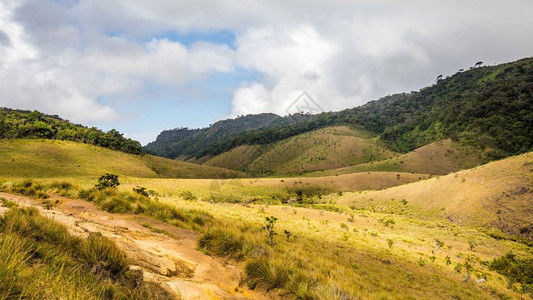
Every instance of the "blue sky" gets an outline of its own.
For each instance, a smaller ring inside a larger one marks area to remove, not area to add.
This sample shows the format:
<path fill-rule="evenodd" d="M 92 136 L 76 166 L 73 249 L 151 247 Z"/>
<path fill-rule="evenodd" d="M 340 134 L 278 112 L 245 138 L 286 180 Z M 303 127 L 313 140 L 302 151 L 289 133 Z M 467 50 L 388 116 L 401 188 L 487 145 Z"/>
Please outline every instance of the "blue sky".
<path fill-rule="evenodd" d="M 521 0 L 424 1 L 324 0 L 301 1 L 219 0 L 174 1 L 116 0 L 3 0 L 0 4 L 0 106 L 23 109 L 33 109 L 106 130 L 114 128 L 145 144 L 155 139 L 160 130 L 181 127 L 204 127 L 221 119 L 246 114 L 269 112 L 284 114 L 296 97 L 305 91 L 326 111 L 355 107 L 388 94 L 416 90 L 433 83 L 438 75 L 448 76 L 481 60 L 486 64 L 502 63 L 533 55 L 533 2 Z"/>
<path fill-rule="evenodd" d="M 182 127 L 197 128 L 206 127 L 219 120 L 225 118 L 231 109 L 231 102 L 233 95 L 233 91 L 237 89 L 241 83 L 253 81 L 257 77 L 254 72 L 241 69 L 229 74 L 215 74 L 196 82 L 190 84 L 184 91 L 176 92 L 160 85 L 151 85 L 149 94 L 134 101 L 124 101 L 116 102 L 111 99 L 100 100 L 104 103 L 110 103 L 125 116 L 117 121 L 101 123 L 88 123 L 89 126 L 95 126 L 107 130 L 115 128 L 120 128 L 122 132 L 135 132 L 134 136 L 127 134 L 128 136 L 146 143 L 153 140 L 156 135 L 163 130 Z M 183 43 L 192 42 L 192 37 L 188 36 Z M 168 35 L 175 41 L 181 41 L 176 36 Z M 193 38 L 200 38 L 204 35 L 197 35 Z M 145 124 L 143 129 L 139 130 L 141 124 Z M 231 43 L 231 38 L 226 42 Z"/>

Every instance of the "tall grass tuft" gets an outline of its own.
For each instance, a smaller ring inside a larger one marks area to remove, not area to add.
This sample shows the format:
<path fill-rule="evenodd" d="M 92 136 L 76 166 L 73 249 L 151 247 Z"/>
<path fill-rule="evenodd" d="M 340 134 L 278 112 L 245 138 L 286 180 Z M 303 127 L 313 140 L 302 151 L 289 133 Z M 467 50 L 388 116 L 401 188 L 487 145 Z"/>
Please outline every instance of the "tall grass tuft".
<path fill-rule="evenodd" d="M 134 192 L 121 192 L 116 189 L 110 188 L 100 190 L 94 189 L 79 190 L 79 198 L 94 202 L 99 208 L 112 213 L 128 213 L 141 214 L 153 217 L 159 220 L 179 227 L 198 230 L 205 226 L 214 223 L 214 218 L 205 211 L 196 209 L 182 209 L 160 202 L 156 199 L 151 199 L 150 197 Z"/>
<path fill-rule="evenodd" d="M 42 216 L 33 208 L 19 208 L 14 205 L 6 205 L 9 201 L 3 200 L 3 206 L 11 207 L 0 219 L 0 299 L 169 299 L 173 297 L 161 287 L 152 283 L 143 282 L 142 272 L 130 270 L 130 265 L 123 252 L 112 242 L 99 234 L 92 235 L 85 239 L 70 235 L 64 226 Z"/>

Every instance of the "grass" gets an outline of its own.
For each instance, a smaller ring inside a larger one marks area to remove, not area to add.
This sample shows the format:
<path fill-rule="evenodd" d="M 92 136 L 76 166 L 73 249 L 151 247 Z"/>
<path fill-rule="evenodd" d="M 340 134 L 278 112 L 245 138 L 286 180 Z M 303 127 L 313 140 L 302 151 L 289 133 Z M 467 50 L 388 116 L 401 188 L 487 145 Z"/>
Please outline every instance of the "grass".
<path fill-rule="evenodd" d="M 176 226 L 196 230 L 199 234 L 198 247 L 208 254 L 238 261 L 244 266 L 243 283 L 253 288 L 268 290 L 271 298 L 330 299 L 369 298 L 374 299 L 451 298 L 472 299 L 529 297 L 522 282 L 511 278 L 508 267 L 489 267 L 511 251 L 519 263 L 505 261 L 505 265 L 522 270 L 533 257 L 532 248 L 508 238 L 515 232 L 527 237 L 531 217 L 527 212 L 532 200 L 533 160 L 530 153 L 446 176 L 429 178 L 423 174 L 366 172 L 328 177 L 239 179 L 220 180 L 119 177 L 121 184 L 118 189 L 94 190 L 95 179 L 79 175 L 45 178 L 30 182 L 4 177 L 3 188 L 21 193 L 41 192 L 47 195 L 61 194 L 74 198 L 79 196 L 110 212 L 144 214 Z M 274 216 L 278 219 L 275 229 L 277 234 L 271 246 L 265 229 L 265 217 Z M 281 205 L 282 200 L 298 196 L 297 190 L 302 190 L 303 204 Z M 131 191 L 138 185 L 157 192 L 148 197 Z M 113 272 L 99 272 L 98 268 L 88 267 L 113 282 Z M 486 230 L 501 227 L 496 235 Z M 92 260 L 76 254 L 76 260 Z M 285 231 L 292 233 L 289 239 L 284 236 Z"/>
<path fill-rule="evenodd" d="M 397 178 L 398 173 L 384 172 L 375 172 L 371 173 L 360 173 L 335 176 L 314 177 L 268 178 L 213 179 L 157 179 L 123 178 L 119 188 L 123 190 L 130 190 L 138 185 L 157 191 L 160 195 L 177 196 L 186 192 L 203 201 L 243 203 L 249 201 L 268 203 L 281 203 L 291 198 L 297 198 L 295 191 L 300 189 L 309 190 L 322 190 L 325 194 L 342 192 L 370 190 L 377 190 L 417 181 L 429 177 L 429 175 L 421 174 L 401 173 L 400 179 Z"/>
<path fill-rule="evenodd" d="M 282 295 L 305 299 L 393 298 L 450 298 L 454 297 L 482 299 L 492 292 L 496 292 L 509 295 L 513 293 L 505 291 L 505 281 L 493 274 L 487 275 L 480 274 L 486 268 L 483 262 L 475 263 L 476 277 L 491 276 L 487 291 L 483 291 L 474 283 L 462 283 L 462 273 L 458 274 L 450 267 L 445 266 L 446 255 L 453 256 L 453 261 L 462 261 L 471 254 L 464 253 L 462 247 L 466 247 L 468 239 L 455 237 L 448 229 L 431 228 L 431 224 L 410 224 L 405 218 L 395 222 L 405 229 L 396 230 L 378 223 L 377 216 L 360 217 L 356 216 L 353 225 L 348 225 L 346 230 L 342 229 L 338 214 L 326 213 L 322 216 L 316 211 L 301 209 L 295 215 L 278 207 L 269 207 L 266 213 L 254 213 L 254 208 L 241 210 L 233 205 L 212 207 L 211 213 L 218 217 L 225 216 L 234 225 L 222 224 L 210 228 L 199 240 L 199 247 L 211 255 L 217 255 L 245 261 L 245 273 L 244 282 L 252 288 L 263 288 Z M 289 240 L 278 236 L 274 246 L 269 246 L 267 235 L 260 227 L 264 222 L 261 215 L 277 215 L 280 228 L 276 232 L 288 229 L 298 237 Z M 434 243 L 420 240 L 425 235 L 444 237 L 452 248 L 434 252 Z M 467 234 L 484 240 L 486 247 L 493 247 L 495 243 L 481 234 L 471 231 Z M 389 239 L 395 240 L 394 249 L 390 249 Z M 477 255 L 483 255 L 484 249 L 478 249 Z M 367 224 L 367 217 L 375 224 Z M 459 227 L 455 231 L 467 233 Z M 430 259 L 434 254 L 437 260 Z M 421 260 L 426 263 L 420 265 Z"/>
<path fill-rule="evenodd" d="M 355 208 L 387 213 L 404 214 L 414 217 L 435 220 L 446 220 L 458 224 L 477 227 L 494 236 L 500 235 L 521 237 L 529 242 L 533 237 L 531 214 L 529 208 L 533 200 L 533 172 L 531 166 L 533 162 L 533 152 L 494 162 L 468 170 L 384 190 L 355 193 L 346 193 L 338 199 L 338 203 L 350 206 Z"/>
<path fill-rule="evenodd" d="M 273 205 L 246 206 L 226 203 L 212 203 L 196 200 L 187 200 L 174 196 L 155 199 L 115 189 L 93 190 L 81 190 L 80 196 L 111 212 L 130 212 L 148 215 L 174 225 L 195 230 L 200 233 L 198 247 L 210 255 L 225 257 L 244 262 L 244 272 L 243 283 L 253 288 L 268 290 L 270 294 L 284 298 L 319 299 L 380 298 L 445 298 L 485 298 L 493 294 L 503 297 L 516 297 L 516 291 L 507 288 L 507 279 L 494 271 L 486 269 L 490 261 L 511 251 L 527 258 L 533 256 L 525 246 L 506 240 L 496 240 L 473 228 L 454 225 L 449 223 L 415 219 L 405 215 L 378 213 L 367 210 L 353 210 L 345 206 L 333 205 L 331 211 L 326 211 L 324 206 L 313 209 Z M 262 228 L 265 224 L 265 217 L 273 215 L 278 219 L 274 246 L 269 244 L 268 235 Z M 467 271 L 464 266 L 468 263 L 470 280 L 467 284 L 462 281 Z M 487 278 L 482 288 L 474 282 L 480 278 Z M 67 184 L 58 183 L 42 185 L 46 187 L 68 186 Z M 287 229 L 293 236 L 289 240 L 281 235 Z M 459 273 L 453 268 L 461 266 Z"/>
<path fill-rule="evenodd" d="M 273 145 L 257 146 L 241 146 L 207 160 L 204 164 L 241 170 L 261 176 L 268 175 L 281 175 L 302 174 L 307 172 L 332 169 L 384 159 L 398 155 L 394 152 L 389 150 L 372 140 L 372 134 L 364 131 L 343 126 L 335 126 L 321 129 L 302 134 L 277 142 Z"/>
<path fill-rule="evenodd" d="M 76 237 L 69 234 L 65 227 L 40 215 L 35 208 L 19 208 L 14 204 L 2 199 L 3 205 L 11 208 L 0 219 L 0 299 L 163 299 L 171 298 L 170 294 L 157 285 L 143 281 L 142 272 L 130 270 L 129 262 L 122 251 L 113 243 L 99 234 L 93 234 L 85 238 Z"/>
<path fill-rule="evenodd" d="M 197 229 L 213 221 L 210 215 L 200 210 L 192 209 L 182 209 L 174 207 L 164 203 L 159 202 L 157 198 L 151 199 L 149 197 L 133 192 L 121 192 L 114 188 L 108 188 L 101 190 L 92 188 L 90 189 L 83 189 L 79 191 L 79 198 L 95 203 L 101 209 L 111 213 L 130 213 L 146 215 L 167 223 L 177 226 L 190 229 Z"/>
<path fill-rule="evenodd" d="M 17 140 L 0 140 L 0 173 L 6 177 L 42 178 L 77 177 L 95 177 L 107 172 L 128 176 L 147 178 L 163 177 L 168 178 L 226 178 L 243 177 L 242 173 L 235 171 L 183 162 L 147 155 L 134 155 L 95 146 L 66 141 L 46 140 Z"/>
<path fill-rule="evenodd" d="M 460 144 L 447 139 L 421 147 L 409 153 L 389 158 L 383 160 L 364 163 L 342 168 L 334 169 L 323 172 L 313 172 L 305 175 L 308 176 L 317 176 L 336 175 L 358 172 L 410 172 L 439 175 L 443 175 L 465 169 L 468 169 L 489 161 L 488 160 L 484 150 Z"/>

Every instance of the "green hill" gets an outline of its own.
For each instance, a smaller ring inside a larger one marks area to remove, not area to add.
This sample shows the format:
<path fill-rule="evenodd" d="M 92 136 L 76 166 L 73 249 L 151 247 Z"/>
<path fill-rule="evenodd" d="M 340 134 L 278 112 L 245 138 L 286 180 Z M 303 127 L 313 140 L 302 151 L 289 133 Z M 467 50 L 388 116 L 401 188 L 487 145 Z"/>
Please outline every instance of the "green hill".
<path fill-rule="evenodd" d="M 108 148 L 134 154 L 139 154 L 143 153 L 140 143 L 128 138 L 124 138 L 122 134 L 115 130 L 104 132 L 96 128 L 90 128 L 77 124 L 73 124 L 54 115 L 46 115 L 36 111 L 15 110 L 7 108 L 0 108 L 0 138 L 14 139 L 18 138 L 27 139 L 43 139 L 64 140 L 84 143 Z"/>
<path fill-rule="evenodd" d="M 162 131 L 158 136 L 155 141 L 146 145 L 144 149 L 148 152 L 157 155 L 173 159 L 177 158 L 183 160 L 196 159 L 200 157 L 199 153 L 203 153 L 206 149 L 228 141 L 242 133 L 250 130 L 263 129 L 280 126 L 285 126 L 300 121 L 305 121 L 314 117 L 307 115 L 300 115 L 288 117 L 282 117 L 269 113 L 241 116 L 234 119 L 230 119 L 219 121 L 207 128 L 197 129 L 182 128 Z"/>
<path fill-rule="evenodd" d="M 378 139 L 397 152 L 407 153 L 417 148 L 448 138 L 466 145 L 488 149 L 487 154 L 493 159 L 522 153 L 533 150 L 533 58 L 527 58 L 514 62 L 493 66 L 481 67 L 454 74 L 420 91 L 387 96 L 358 107 L 337 112 L 323 113 L 296 122 L 283 124 L 271 123 L 267 126 L 256 124 L 233 136 L 227 135 L 216 142 L 205 144 L 205 148 L 198 148 L 187 152 L 187 156 L 204 157 L 213 157 L 244 145 L 271 145 L 291 137 L 325 127 L 345 125 L 360 127 L 377 135 Z M 180 149 L 189 141 L 177 141 L 173 144 L 169 144 L 169 149 Z M 174 157 L 179 156 L 177 151 Z"/>
<path fill-rule="evenodd" d="M 383 160 L 398 154 L 385 148 L 371 139 L 375 136 L 368 132 L 343 126 L 325 128 L 302 134 L 277 142 L 271 145 L 263 145 L 241 146 L 207 160 L 204 164 L 241 170 L 258 175 L 283 175 L 298 174 L 312 171 L 333 169 L 373 161 Z"/>
<path fill-rule="evenodd" d="M 99 176 L 106 172 L 114 173 L 125 176 L 140 177 L 190 178 L 226 178 L 243 177 L 243 173 L 237 171 L 177 161 L 149 155 L 135 155 L 96 146 L 67 141 L 45 140 L 5 139 L 0 141 L 0 173 L 2 177 L 33 177 L 37 178 L 54 177 L 94 177 Z"/>
<path fill-rule="evenodd" d="M 409 172 L 439 175 L 443 175 L 465 169 L 471 168 L 489 161 L 486 152 L 478 148 L 454 142 L 450 139 L 446 139 L 423 146 L 408 153 L 383 160 L 366 163 L 330 170 L 306 174 L 306 176 L 321 176 L 345 174 L 359 172 L 373 172 L 377 171 L 400 172 Z"/>

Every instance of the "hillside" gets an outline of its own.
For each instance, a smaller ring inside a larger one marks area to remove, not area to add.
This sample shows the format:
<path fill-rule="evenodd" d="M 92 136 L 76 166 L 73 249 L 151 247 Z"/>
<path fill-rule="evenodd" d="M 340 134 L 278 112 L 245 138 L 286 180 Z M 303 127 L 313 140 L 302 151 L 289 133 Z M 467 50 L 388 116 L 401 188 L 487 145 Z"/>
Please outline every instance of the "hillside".
<path fill-rule="evenodd" d="M 292 137 L 270 145 L 241 146 L 206 161 L 207 165 L 239 169 L 257 175 L 288 175 L 320 170 L 325 170 L 385 159 L 398 155 L 371 140 L 375 136 L 368 132 L 343 126 L 337 126 L 317 130 Z"/>
<path fill-rule="evenodd" d="M 181 160 L 187 160 L 196 157 L 200 157 L 199 153 L 203 153 L 205 148 L 214 147 L 220 143 L 224 143 L 238 135 L 246 131 L 271 128 L 271 127 L 284 126 L 296 122 L 309 120 L 313 116 L 303 115 L 299 115 L 288 117 L 282 117 L 269 113 L 263 113 L 263 114 L 240 116 L 234 119 L 230 119 L 219 121 L 207 128 L 197 129 L 182 128 L 163 131 L 157 137 L 155 141 L 150 143 L 143 148 L 153 154 L 169 158 L 178 158 Z"/>
<path fill-rule="evenodd" d="M 411 172 L 438 175 L 443 175 L 465 169 L 468 169 L 487 162 L 488 159 L 486 153 L 477 148 L 446 139 L 445 140 L 432 143 L 414 150 L 408 153 L 383 160 L 341 168 L 317 172 L 306 174 L 306 176 L 320 176 L 335 175 L 359 172 L 373 172 L 378 171 L 401 172 Z"/>
<path fill-rule="evenodd" d="M 138 154 L 144 153 L 139 142 L 126 138 L 116 130 L 111 130 L 107 133 L 95 128 L 90 128 L 80 125 L 71 123 L 56 116 L 46 115 L 36 111 L 15 110 L 6 108 L 0 108 L 0 138 L 9 139 L 14 139 L 18 138 L 27 139 L 43 139 L 64 140 L 84 143 L 108 148 L 114 150 L 119 150 L 127 153 Z"/>
<path fill-rule="evenodd" d="M 379 139 L 395 151 L 405 153 L 434 142 L 449 138 L 466 144 L 490 149 L 487 154 L 494 159 L 531 151 L 533 146 L 533 58 L 527 58 L 515 62 L 492 66 L 474 68 L 451 75 L 420 91 L 387 96 L 358 107 L 337 112 L 323 113 L 302 121 L 277 126 L 271 124 L 265 128 L 258 123 L 235 136 L 229 135 L 215 143 L 205 144 L 205 148 L 187 152 L 188 156 L 204 157 L 218 155 L 242 145 L 272 145 L 277 142 L 299 134 L 330 126 L 347 125 L 361 127 L 379 136 Z M 185 147 L 190 141 L 182 140 L 168 146 L 169 151 Z M 181 150 L 172 155 L 178 157 Z"/>
<path fill-rule="evenodd" d="M 106 172 L 110 172 L 125 176 L 142 177 L 190 178 L 230 178 L 244 176 L 241 172 L 177 161 L 149 155 L 134 155 L 101 147 L 67 141 L 41 140 L 8 139 L 0 141 L 0 174 L 4 177 L 71 177 L 75 176 L 92 177 L 99 176 Z"/>
<path fill-rule="evenodd" d="M 339 203 L 353 206 L 357 209 L 367 209 L 378 212 L 407 214 L 415 217 L 448 220 L 458 224 L 485 228 L 487 231 L 523 237 L 531 241 L 533 240 L 533 180 L 533 151 L 525 154 L 490 163 L 482 166 L 448 175 L 379 191 L 358 193 L 341 197 Z"/>

